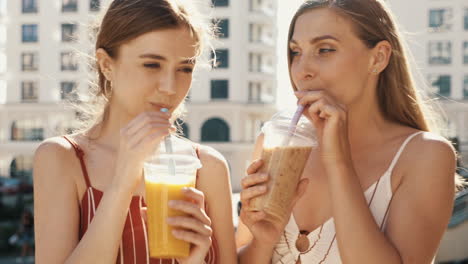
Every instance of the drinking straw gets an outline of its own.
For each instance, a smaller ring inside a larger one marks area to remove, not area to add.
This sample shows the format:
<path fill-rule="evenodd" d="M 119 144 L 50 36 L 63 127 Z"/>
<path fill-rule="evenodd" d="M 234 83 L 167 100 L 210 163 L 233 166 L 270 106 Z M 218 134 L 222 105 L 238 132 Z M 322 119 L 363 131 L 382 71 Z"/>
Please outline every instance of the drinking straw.
<path fill-rule="evenodd" d="M 296 130 L 296 127 L 301 116 L 304 110 L 305 106 L 301 105 L 298 105 L 296 112 L 295 112 L 288 129 L 288 134 L 284 140 L 283 142 L 283 146 L 288 146 L 291 139 Z"/>
<path fill-rule="evenodd" d="M 171 135 L 168 135 L 164 140 L 166 151 L 167 154 L 173 154 L 173 149 L 171 139 Z M 169 160 L 168 167 L 170 175 L 175 176 L 175 166 L 176 168 L 175 160 L 170 156 L 169 155 Z M 159 111 L 166 113 L 169 111 L 167 108 L 163 108 Z"/>

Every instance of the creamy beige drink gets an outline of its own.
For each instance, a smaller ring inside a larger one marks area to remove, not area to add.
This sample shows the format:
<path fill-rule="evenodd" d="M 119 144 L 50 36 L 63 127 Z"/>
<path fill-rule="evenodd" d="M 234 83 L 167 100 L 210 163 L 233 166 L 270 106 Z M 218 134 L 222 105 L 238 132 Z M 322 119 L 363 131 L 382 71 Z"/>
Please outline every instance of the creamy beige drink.
<path fill-rule="evenodd" d="M 259 172 L 267 172 L 269 175 L 269 180 L 267 184 L 268 190 L 266 194 L 255 198 L 251 200 L 248 210 L 255 211 L 264 211 L 270 217 L 284 219 L 286 213 L 295 194 L 297 186 L 312 148 L 312 146 L 292 146 L 282 147 L 264 148 L 262 154 L 263 165 Z"/>

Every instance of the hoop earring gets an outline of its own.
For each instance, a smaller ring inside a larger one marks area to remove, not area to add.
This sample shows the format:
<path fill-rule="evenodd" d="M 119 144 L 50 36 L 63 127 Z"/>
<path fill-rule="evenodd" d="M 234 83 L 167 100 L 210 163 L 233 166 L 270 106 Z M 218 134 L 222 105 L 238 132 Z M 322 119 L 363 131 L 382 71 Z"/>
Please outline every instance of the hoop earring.
<path fill-rule="evenodd" d="M 104 94 L 106 97 L 110 97 L 112 94 L 112 82 L 107 80 L 107 78 L 104 83 Z M 109 82 L 109 86 L 108 84 Z"/>

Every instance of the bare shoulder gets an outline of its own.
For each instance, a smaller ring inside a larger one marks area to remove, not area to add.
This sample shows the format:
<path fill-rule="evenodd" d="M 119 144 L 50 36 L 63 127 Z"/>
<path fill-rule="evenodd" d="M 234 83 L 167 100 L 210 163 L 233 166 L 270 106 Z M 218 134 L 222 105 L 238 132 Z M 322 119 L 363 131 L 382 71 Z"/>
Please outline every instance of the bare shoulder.
<path fill-rule="evenodd" d="M 407 175 L 413 175 L 410 177 L 419 180 L 424 180 L 424 182 L 445 180 L 448 178 L 454 178 L 456 163 L 456 153 L 451 143 L 443 137 L 430 132 L 425 132 L 416 136 L 408 145 L 405 151 L 405 154 L 402 155 L 404 163 L 403 167 Z M 427 177 L 433 174 L 437 174 L 444 177 Z"/>
<path fill-rule="evenodd" d="M 416 136 L 408 146 L 407 151 L 409 155 L 418 159 L 416 160 L 432 160 L 436 159 L 442 162 L 447 161 L 451 162 L 456 160 L 456 155 L 455 150 L 452 145 L 448 140 L 441 136 L 434 133 L 429 132 L 425 132 Z"/>
<path fill-rule="evenodd" d="M 62 137 L 53 137 L 45 140 L 40 144 L 35 153 L 35 157 L 40 159 L 49 158 L 54 158 L 65 159 L 73 153 L 73 149 L 69 142 Z"/>
<path fill-rule="evenodd" d="M 62 177 L 65 173 L 68 174 L 72 173 L 77 168 L 76 155 L 74 149 L 68 141 L 62 137 L 52 137 L 43 141 L 35 151 L 34 160 L 34 175 L 35 179 L 42 178 L 53 178 L 54 181 L 63 181 L 69 177 Z"/>

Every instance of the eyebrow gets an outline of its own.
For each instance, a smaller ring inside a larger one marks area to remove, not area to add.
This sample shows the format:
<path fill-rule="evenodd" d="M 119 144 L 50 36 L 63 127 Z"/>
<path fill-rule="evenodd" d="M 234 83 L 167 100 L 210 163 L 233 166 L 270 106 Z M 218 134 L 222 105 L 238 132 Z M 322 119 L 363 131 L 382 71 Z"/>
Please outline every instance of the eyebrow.
<path fill-rule="evenodd" d="M 143 54 L 138 57 L 141 58 L 146 59 L 144 58 L 154 59 L 158 60 L 167 61 L 167 58 L 161 55 L 155 54 Z M 184 64 L 195 64 L 196 62 L 196 60 L 194 59 L 185 59 L 187 60 L 183 60 L 179 63 Z"/>
<path fill-rule="evenodd" d="M 334 40 L 338 42 L 340 42 L 341 41 L 337 38 L 331 35 L 324 35 L 322 36 L 316 37 L 310 40 L 309 42 L 310 44 L 314 44 L 315 43 L 323 40 L 330 39 Z M 290 44 L 298 44 L 296 43 L 298 42 L 293 39 L 291 39 L 290 42 Z"/>

